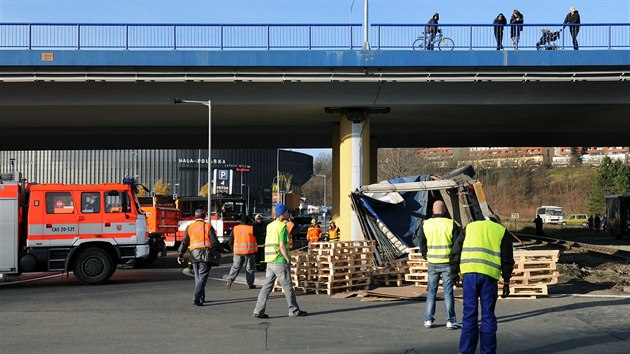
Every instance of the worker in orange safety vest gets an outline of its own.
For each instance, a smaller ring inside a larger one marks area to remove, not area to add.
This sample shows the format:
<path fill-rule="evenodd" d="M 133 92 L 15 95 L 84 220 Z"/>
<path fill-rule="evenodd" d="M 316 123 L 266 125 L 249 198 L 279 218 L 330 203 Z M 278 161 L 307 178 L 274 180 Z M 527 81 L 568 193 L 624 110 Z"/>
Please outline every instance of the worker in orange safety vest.
<path fill-rule="evenodd" d="M 293 250 L 293 232 L 295 225 L 295 223 L 290 219 L 288 219 L 284 221 L 287 226 L 287 230 L 289 237 L 289 249 L 292 250 Z"/>
<path fill-rule="evenodd" d="M 203 261 L 201 254 L 204 248 L 220 249 L 220 244 L 218 240 L 214 229 L 209 222 L 205 223 L 205 211 L 202 209 L 197 209 L 194 213 L 196 220 L 187 227 L 181 244 L 179 248 L 177 262 L 181 265 L 184 261 L 183 255 L 187 250 L 190 252 L 195 280 L 195 289 L 193 297 L 193 304 L 199 306 L 204 306 L 205 298 L 205 287 L 209 274 L 210 268 L 210 264 Z"/>
<path fill-rule="evenodd" d="M 246 282 L 250 290 L 251 289 L 257 289 L 254 284 L 255 274 L 255 259 L 258 248 L 257 242 L 253 230 L 253 226 L 249 224 L 249 218 L 244 214 L 240 224 L 234 227 L 229 237 L 229 243 L 233 251 L 233 264 L 229 273 L 226 285 L 227 288 L 231 288 L 233 282 L 239 273 L 245 263 L 246 277 Z"/>
<path fill-rule="evenodd" d="M 329 242 L 333 242 L 341 240 L 340 239 L 340 229 L 337 225 L 336 227 L 336 222 L 331 220 L 329 227 L 326 234 L 326 238 Z"/>
<path fill-rule="evenodd" d="M 311 226 L 308 228 L 307 235 L 307 239 L 309 243 L 314 242 L 318 242 L 320 239 L 322 235 L 322 231 L 318 224 L 316 219 L 314 217 L 311 222 Z"/>

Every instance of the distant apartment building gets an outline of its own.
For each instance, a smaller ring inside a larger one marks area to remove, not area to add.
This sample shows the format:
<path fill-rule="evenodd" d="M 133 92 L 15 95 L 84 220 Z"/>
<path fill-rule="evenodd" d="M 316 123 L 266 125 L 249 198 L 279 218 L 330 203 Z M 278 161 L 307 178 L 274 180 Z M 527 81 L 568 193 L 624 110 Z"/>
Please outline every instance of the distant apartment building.
<path fill-rule="evenodd" d="M 476 166 L 493 167 L 502 167 L 536 165 L 544 165 L 561 166 L 570 164 L 571 147 L 485 147 L 451 148 L 442 147 L 438 148 L 422 148 L 418 149 L 418 155 L 429 159 L 438 160 L 451 160 L 468 162 Z M 587 147 L 587 153 L 582 156 L 583 164 L 598 165 L 605 155 L 614 160 L 620 160 L 625 163 L 629 161 L 629 147 Z"/>

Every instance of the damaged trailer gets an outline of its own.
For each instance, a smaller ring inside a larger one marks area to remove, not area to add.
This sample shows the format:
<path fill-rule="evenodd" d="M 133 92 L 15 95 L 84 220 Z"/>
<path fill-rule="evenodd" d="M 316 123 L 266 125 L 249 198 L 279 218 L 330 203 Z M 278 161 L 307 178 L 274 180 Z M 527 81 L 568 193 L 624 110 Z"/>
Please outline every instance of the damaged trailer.
<path fill-rule="evenodd" d="M 431 207 L 434 201 L 439 200 L 444 201 L 450 217 L 462 228 L 472 221 L 483 219 L 493 214 L 486 201 L 481 182 L 473 179 L 475 173 L 473 167 L 468 165 L 452 171 L 442 177 L 426 175 L 403 177 L 364 186 L 350 195 L 352 207 L 356 214 L 365 239 L 375 241 L 375 264 L 379 266 L 403 257 L 407 254 L 409 248 L 417 246 L 415 237 L 422 220 L 431 217 Z"/>

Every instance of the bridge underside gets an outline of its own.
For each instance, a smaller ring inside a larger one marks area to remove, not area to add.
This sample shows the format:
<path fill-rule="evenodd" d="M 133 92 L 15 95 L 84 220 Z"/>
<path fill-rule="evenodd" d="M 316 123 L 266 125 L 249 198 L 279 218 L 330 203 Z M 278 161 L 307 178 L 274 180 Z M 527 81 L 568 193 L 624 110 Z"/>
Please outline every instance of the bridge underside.
<path fill-rule="evenodd" d="M 511 76 L 503 81 L 450 80 L 407 78 L 407 82 L 373 79 L 363 83 L 359 78 L 346 81 L 317 78 L 299 81 L 263 78 L 227 82 L 183 80 L 123 80 L 106 82 L 89 79 L 72 82 L 48 82 L 42 79 L 0 82 L 0 147 L 4 149 L 203 148 L 207 146 L 208 109 L 200 105 L 174 105 L 170 99 L 212 100 L 212 139 L 214 148 L 299 147 L 331 147 L 334 128 L 340 124 L 340 115 L 325 113 L 325 107 L 390 107 L 390 113 L 371 115 L 371 136 L 379 147 L 482 146 L 610 146 L 627 145 L 630 132 L 630 83 L 624 79 L 593 81 L 539 81 Z"/>

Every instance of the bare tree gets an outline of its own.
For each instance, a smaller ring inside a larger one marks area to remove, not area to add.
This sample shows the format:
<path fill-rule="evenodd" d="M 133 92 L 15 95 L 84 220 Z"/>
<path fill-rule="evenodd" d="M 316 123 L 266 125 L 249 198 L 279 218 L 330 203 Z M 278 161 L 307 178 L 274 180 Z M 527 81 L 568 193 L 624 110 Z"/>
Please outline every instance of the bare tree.
<path fill-rule="evenodd" d="M 331 154 L 321 153 L 314 159 L 313 166 L 313 171 L 314 175 L 326 175 L 326 201 L 324 201 L 324 178 L 320 177 L 312 177 L 302 188 L 303 195 L 309 204 L 320 205 L 331 205 L 332 197 L 331 189 L 332 183 L 332 158 Z"/>

